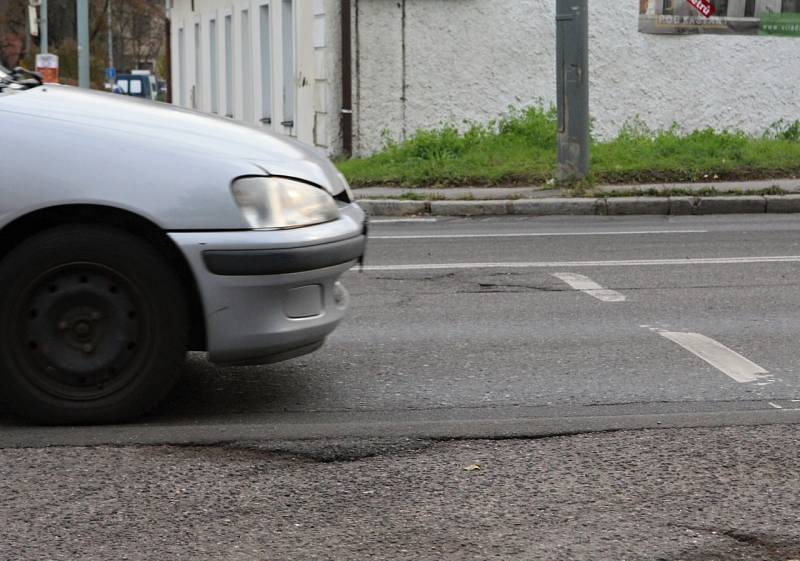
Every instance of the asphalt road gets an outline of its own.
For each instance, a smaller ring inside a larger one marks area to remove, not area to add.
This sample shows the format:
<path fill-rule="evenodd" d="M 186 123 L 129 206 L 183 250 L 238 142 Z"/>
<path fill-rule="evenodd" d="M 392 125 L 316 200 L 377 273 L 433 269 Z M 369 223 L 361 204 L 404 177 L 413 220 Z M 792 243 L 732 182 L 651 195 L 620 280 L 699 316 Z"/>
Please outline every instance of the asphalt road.
<path fill-rule="evenodd" d="M 353 312 L 321 352 L 273 366 L 218 369 L 196 354 L 188 361 L 183 381 L 165 405 L 141 422 L 111 428 L 32 428 L 0 412 L 0 560 L 106 560 L 478 560 L 785 561 L 800 559 L 800 480 L 797 463 L 800 381 L 795 343 L 799 332 L 800 216 L 496 219 L 375 222 L 366 271 L 347 273 Z"/>
<path fill-rule="evenodd" d="M 344 276 L 352 296 L 352 313 L 320 352 L 278 365 L 219 369 L 197 355 L 190 357 L 182 383 L 166 403 L 140 424 L 94 429 L 44 429 L 25 426 L 0 411 L 0 445 L 212 442 L 253 438 L 360 437 L 484 437 L 558 434 L 594 430 L 667 426 L 717 426 L 800 421 L 800 368 L 796 352 L 800 321 L 800 217 L 782 216 L 508 218 L 374 221 L 366 270 Z M 612 292 L 582 290 L 587 282 Z M 700 357 L 711 351 L 711 363 Z"/>
<path fill-rule="evenodd" d="M 790 561 L 800 558 L 800 480 L 796 471 L 795 427 L 775 426 L 746 428 L 661 430 L 510 441 L 420 442 L 388 445 L 381 455 L 354 461 L 325 462 L 296 443 L 241 444 L 227 447 L 129 447 L 10 449 L 0 451 L 0 558 L 16 561 L 168 560 L 173 561 L 463 561 Z"/>

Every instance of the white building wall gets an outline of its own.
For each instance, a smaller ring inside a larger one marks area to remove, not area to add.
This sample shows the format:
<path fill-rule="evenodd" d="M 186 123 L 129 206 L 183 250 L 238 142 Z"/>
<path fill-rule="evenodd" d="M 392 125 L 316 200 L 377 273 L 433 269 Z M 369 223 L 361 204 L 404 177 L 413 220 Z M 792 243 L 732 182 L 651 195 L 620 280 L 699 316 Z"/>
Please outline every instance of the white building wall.
<path fill-rule="evenodd" d="M 522 107 L 537 103 L 555 104 L 555 0 L 355 0 L 354 59 L 356 103 L 356 152 L 366 154 L 381 148 L 384 130 L 394 139 L 404 138 L 418 129 L 437 126 L 444 122 L 460 124 L 465 120 L 486 122 L 507 111 L 509 106 Z M 797 87 L 800 77 L 796 54 L 800 39 L 717 35 L 666 36 L 647 35 L 637 32 L 639 1 L 611 2 L 603 0 L 590 2 L 591 42 L 591 113 L 595 120 L 594 134 L 604 139 L 617 133 L 625 121 L 637 116 L 652 128 L 667 128 L 675 122 L 687 129 L 708 127 L 738 129 L 757 134 L 779 119 L 797 120 Z"/>
<path fill-rule="evenodd" d="M 324 24 L 319 22 L 320 16 L 318 15 L 318 29 L 324 29 L 324 38 L 315 49 L 315 62 L 318 79 L 325 81 L 324 87 L 316 90 L 315 107 L 317 111 L 316 131 L 319 138 L 327 138 L 328 153 L 339 155 L 342 151 L 342 133 L 341 129 L 342 107 L 341 10 L 341 0 L 314 0 L 322 4 Z"/>
<path fill-rule="evenodd" d="M 335 139 L 328 138 L 330 106 L 316 101 L 325 97 L 331 78 L 326 72 L 328 65 L 318 63 L 317 58 L 329 56 L 325 34 L 326 0 L 194 0 L 194 11 L 191 0 L 174 0 L 171 11 L 173 65 L 172 69 L 173 99 L 176 104 L 208 113 L 212 112 L 212 86 L 216 88 L 217 113 L 225 116 L 230 105 L 232 118 L 293 136 L 304 142 L 326 148 L 335 145 Z M 231 17 L 232 85 L 227 87 L 225 17 Z M 262 8 L 269 10 L 268 56 L 262 60 Z M 284 23 L 291 13 L 293 57 L 284 52 Z M 217 56 L 211 57 L 210 23 L 215 20 Z M 270 79 L 264 80 L 262 63 L 269 60 Z M 212 84 L 211 60 L 216 60 L 216 84 Z M 265 107 L 264 87 L 272 92 L 267 98 L 269 107 Z M 293 66 L 293 71 L 286 77 L 283 68 Z M 195 36 L 198 24 L 200 36 L 197 44 Z M 283 91 L 285 85 L 292 88 L 292 92 Z M 292 103 L 291 110 L 283 101 Z"/>

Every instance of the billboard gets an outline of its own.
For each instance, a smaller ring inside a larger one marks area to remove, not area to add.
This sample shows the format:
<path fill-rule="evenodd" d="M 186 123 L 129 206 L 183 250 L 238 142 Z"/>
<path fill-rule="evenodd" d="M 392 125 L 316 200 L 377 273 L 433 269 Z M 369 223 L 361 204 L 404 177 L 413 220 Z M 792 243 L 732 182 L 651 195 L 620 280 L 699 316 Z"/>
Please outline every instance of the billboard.
<path fill-rule="evenodd" d="M 800 0 L 640 0 L 639 31 L 643 33 L 660 34 L 693 34 L 706 33 L 800 37 Z M 703 5 L 710 5 L 712 10 L 703 9 Z"/>

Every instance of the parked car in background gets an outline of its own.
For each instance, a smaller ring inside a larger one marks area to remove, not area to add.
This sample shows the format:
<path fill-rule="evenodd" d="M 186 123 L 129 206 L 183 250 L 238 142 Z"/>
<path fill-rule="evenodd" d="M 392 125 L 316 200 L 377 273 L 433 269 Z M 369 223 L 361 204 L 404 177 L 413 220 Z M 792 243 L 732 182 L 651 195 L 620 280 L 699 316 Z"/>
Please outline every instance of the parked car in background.
<path fill-rule="evenodd" d="M 219 364 L 248 364 L 280 361 L 317 350 L 344 316 L 350 298 L 338 278 L 364 255 L 366 240 L 365 214 L 354 202 L 347 183 L 330 162 L 311 148 L 257 128 L 160 104 L 146 104 L 111 94 L 57 85 L 42 86 L 39 80 L 0 68 L 0 120 L 7 141 L 0 152 L 0 169 L 5 170 L 0 185 L 0 385 L 7 405 L 20 414 L 44 424 L 102 423 L 129 420 L 155 406 L 176 382 L 186 350 L 207 351 L 209 360 Z"/>
<path fill-rule="evenodd" d="M 141 71 L 135 70 L 128 74 L 120 74 L 117 78 L 114 89 L 115 93 L 122 93 L 126 95 L 148 99 L 152 100 L 156 100 L 158 96 L 158 84 L 154 75 L 148 71 Z"/>
<path fill-rule="evenodd" d="M 148 85 L 151 98 L 155 100 L 158 98 L 159 90 L 157 77 L 149 70 L 132 70 L 131 74 L 139 76 L 146 76 L 148 80 Z"/>

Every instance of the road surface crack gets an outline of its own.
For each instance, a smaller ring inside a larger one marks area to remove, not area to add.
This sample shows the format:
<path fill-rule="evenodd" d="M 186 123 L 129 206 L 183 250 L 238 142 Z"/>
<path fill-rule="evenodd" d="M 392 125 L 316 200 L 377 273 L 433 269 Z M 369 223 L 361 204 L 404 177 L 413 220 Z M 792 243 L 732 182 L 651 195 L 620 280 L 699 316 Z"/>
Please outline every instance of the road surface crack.
<path fill-rule="evenodd" d="M 769 536 L 762 534 L 757 534 L 735 529 L 717 529 L 686 525 L 678 525 L 675 527 L 699 534 L 704 534 L 710 537 L 727 538 L 729 546 L 722 543 L 713 547 L 690 551 L 686 550 L 676 555 L 662 555 L 655 558 L 661 561 L 726 561 L 730 559 L 757 559 L 761 561 L 783 561 L 787 559 L 795 559 L 798 555 L 798 548 L 796 542 L 788 537 Z"/>
<path fill-rule="evenodd" d="M 343 438 L 339 439 L 320 439 L 276 441 L 253 441 L 237 442 L 223 446 L 227 450 L 271 456 L 276 455 L 297 457 L 317 463 L 328 463 L 351 462 L 374 457 L 394 456 L 426 449 L 433 446 L 437 443 L 431 439 L 409 438 Z"/>
<path fill-rule="evenodd" d="M 398 277 L 392 277 L 378 276 L 374 277 L 374 280 L 397 281 L 402 282 L 431 282 L 451 278 L 453 278 L 457 275 L 454 273 L 448 273 L 446 274 L 436 275 L 421 277 L 412 277 L 408 278 Z"/>
<path fill-rule="evenodd" d="M 506 284 L 484 283 L 479 283 L 479 290 L 466 290 L 456 291 L 460 294 L 475 294 L 498 293 L 516 293 L 532 291 L 533 292 L 566 292 L 572 290 L 559 287 L 523 284 Z"/>

